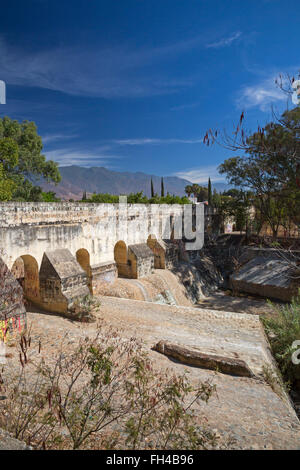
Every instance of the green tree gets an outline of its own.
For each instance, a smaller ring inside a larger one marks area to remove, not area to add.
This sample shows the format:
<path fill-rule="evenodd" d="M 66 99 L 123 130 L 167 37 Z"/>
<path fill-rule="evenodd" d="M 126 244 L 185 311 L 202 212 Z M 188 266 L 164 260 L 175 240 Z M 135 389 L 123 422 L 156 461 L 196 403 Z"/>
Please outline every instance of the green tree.
<path fill-rule="evenodd" d="M 42 195 L 42 200 L 45 202 L 59 202 L 60 200 L 61 199 L 57 198 L 56 193 L 52 191 L 47 191 L 49 192 L 42 192 L 41 197 Z"/>
<path fill-rule="evenodd" d="M 252 191 L 255 196 L 254 204 L 259 214 L 261 224 L 265 221 L 269 223 L 272 229 L 274 238 L 277 234 L 279 225 L 285 225 L 292 221 L 300 227 L 299 209 L 293 204 L 289 204 L 290 200 L 299 200 L 300 192 L 300 156 L 300 107 L 284 112 L 279 122 L 266 125 L 264 129 L 254 133 L 245 140 L 245 155 L 233 157 L 226 160 L 219 167 L 220 174 L 226 174 L 229 183 Z"/>
<path fill-rule="evenodd" d="M 200 186 L 200 189 L 198 195 L 198 201 L 200 202 L 207 201 L 208 199 L 208 188 L 204 186 Z"/>
<path fill-rule="evenodd" d="M 208 191 L 206 187 L 201 186 L 198 184 L 193 184 L 192 187 L 192 192 L 197 200 L 197 201 L 202 202 L 207 200 L 208 196 Z"/>
<path fill-rule="evenodd" d="M 143 194 L 143 191 L 135 193 L 130 193 L 127 197 L 127 202 L 130 204 L 140 204 L 147 203 L 148 201 L 147 197 Z"/>
<path fill-rule="evenodd" d="M 161 197 L 164 197 L 165 196 L 164 187 L 164 181 L 162 176 L 161 181 Z"/>
<path fill-rule="evenodd" d="M 4 137 L 0 139 L 0 162 L 2 165 L 3 171 L 7 173 L 11 173 L 18 164 L 19 160 L 19 151 L 17 143 L 10 137 Z"/>
<path fill-rule="evenodd" d="M 212 204 L 218 211 L 219 218 L 220 222 L 220 226 L 223 227 L 227 218 L 233 218 L 235 222 L 237 230 L 241 231 L 245 230 L 247 233 L 250 226 L 250 216 L 249 212 L 252 202 L 252 193 L 233 188 L 220 194 L 215 190 L 212 196 Z"/>
<path fill-rule="evenodd" d="M 152 177 L 151 179 L 151 198 L 155 197 L 154 189 Z"/>
<path fill-rule="evenodd" d="M 185 191 L 188 196 L 189 198 L 193 192 L 193 190 L 192 185 L 188 185 L 185 187 Z"/>
<path fill-rule="evenodd" d="M 195 198 L 197 198 L 199 193 L 199 185 L 195 183 L 192 186 L 192 194 L 193 194 Z"/>
<path fill-rule="evenodd" d="M 26 179 L 22 184 L 17 185 L 12 198 L 15 201 L 22 201 L 27 202 L 25 201 L 38 202 L 43 202 L 42 189 L 40 186 L 36 186 L 32 184 L 29 180 Z"/>
<path fill-rule="evenodd" d="M 37 128 L 34 122 L 24 121 L 20 123 L 7 117 L 0 118 L 0 162 L 5 175 L 5 179 L 14 180 L 17 192 L 24 183 L 24 181 L 33 177 L 37 179 L 43 177 L 46 181 L 58 183 L 61 178 L 57 163 L 51 160 L 47 161 L 44 155 L 42 155 L 42 139 L 37 133 Z"/>
<path fill-rule="evenodd" d="M 0 141 L 0 201 L 6 201 L 11 200 L 14 191 L 17 185 L 15 181 L 11 176 L 11 174 L 18 163 L 19 157 L 18 147 L 16 143 L 12 138 L 8 137 L 3 137 Z"/>
<path fill-rule="evenodd" d="M 211 180 L 209 176 L 208 183 L 208 203 L 210 207 L 212 203 L 212 191 Z"/>
<path fill-rule="evenodd" d="M 135 193 L 130 193 L 127 197 L 127 202 L 131 204 L 189 204 L 190 202 L 187 197 L 182 197 L 168 194 L 164 197 L 160 197 L 157 193 L 153 197 L 149 198 L 143 194 L 143 191 Z M 86 201 L 96 203 L 119 203 L 119 196 L 106 193 L 107 194 L 97 194 L 95 193 Z"/>
<path fill-rule="evenodd" d="M 1 162 L 0 165 L 0 201 L 10 201 L 12 198 L 13 193 L 16 187 L 15 183 L 11 178 L 7 178 L 6 174 L 3 168 L 3 164 Z"/>

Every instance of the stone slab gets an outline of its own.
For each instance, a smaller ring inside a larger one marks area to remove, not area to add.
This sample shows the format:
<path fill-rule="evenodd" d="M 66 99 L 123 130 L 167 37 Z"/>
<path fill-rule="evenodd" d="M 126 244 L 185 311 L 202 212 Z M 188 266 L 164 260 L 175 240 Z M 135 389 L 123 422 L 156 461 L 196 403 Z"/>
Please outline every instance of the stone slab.
<path fill-rule="evenodd" d="M 236 291 L 241 291 L 246 292 L 264 297 L 282 300 L 285 301 L 290 301 L 297 293 L 297 285 L 292 281 L 293 271 L 290 263 L 275 255 L 273 257 L 271 254 L 267 256 L 260 255 L 255 257 L 246 263 L 235 273 L 230 277 L 230 286 Z"/>

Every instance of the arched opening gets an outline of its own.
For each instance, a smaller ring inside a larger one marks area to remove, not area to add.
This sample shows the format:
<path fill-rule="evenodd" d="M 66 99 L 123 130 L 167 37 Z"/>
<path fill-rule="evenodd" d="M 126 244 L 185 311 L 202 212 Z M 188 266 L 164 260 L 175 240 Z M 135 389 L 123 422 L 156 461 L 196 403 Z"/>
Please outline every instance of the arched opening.
<path fill-rule="evenodd" d="M 115 246 L 114 249 L 114 259 L 117 265 L 118 272 L 118 276 L 121 277 L 130 277 L 130 267 L 128 261 L 127 247 L 125 242 L 123 241 L 118 241 Z"/>
<path fill-rule="evenodd" d="M 24 293 L 24 297 L 28 300 L 34 302 L 39 300 L 40 296 L 39 273 L 38 264 L 35 258 L 29 255 L 23 255 L 16 259 L 11 269 L 12 273 L 16 279 L 20 284 L 22 288 Z"/>
<path fill-rule="evenodd" d="M 115 246 L 114 249 L 114 258 L 117 264 L 118 263 L 127 263 L 127 247 L 125 242 L 123 241 L 118 241 Z"/>
<path fill-rule="evenodd" d="M 92 273 L 90 263 L 90 255 L 87 249 L 78 249 L 76 253 L 76 257 L 77 261 L 86 273 L 88 277 L 88 286 L 91 293 L 93 293 L 92 286 Z"/>

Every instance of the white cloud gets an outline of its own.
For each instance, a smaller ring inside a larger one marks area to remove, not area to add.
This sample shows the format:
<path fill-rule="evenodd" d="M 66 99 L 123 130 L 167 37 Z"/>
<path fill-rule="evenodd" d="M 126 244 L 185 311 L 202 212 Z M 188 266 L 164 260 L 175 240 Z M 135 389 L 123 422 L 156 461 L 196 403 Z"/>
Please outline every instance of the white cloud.
<path fill-rule="evenodd" d="M 240 91 L 236 103 L 239 108 L 248 108 L 257 107 L 263 111 L 269 111 L 272 104 L 278 102 L 282 102 L 287 100 L 286 95 L 275 85 L 276 74 L 270 78 L 263 81 L 256 85 L 243 87 Z"/>
<path fill-rule="evenodd" d="M 134 139 L 127 139 L 115 140 L 111 142 L 121 145 L 128 145 L 132 146 L 145 145 L 159 145 L 180 144 L 196 144 L 201 143 L 203 142 L 203 138 L 199 139 L 185 139 L 171 138 L 167 139 L 155 138 L 138 138 Z"/>
<path fill-rule="evenodd" d="M 232 35 L 226 38 L 224 38 L 220 40 L 206 45 L 207 48 L 220 48 L 224 47 L 229 46 L 235 41 L 240 38 L 240 36 L 243 34 L 239 31 L 232 34 Z"/>
<path fill-rule="evenodd" d="M 195 37 L 156 47 L 134 47 L 127 45 L 122 45 L 110 47 L 82 45 L 73 47 L 63 46 L 35 52 L 11 46 L 0 37 L 0 62 L 1 78 L 9 84 L 31 87 L 38 87 L 74 95 L 109 98 L 124 97 L 136 97 L 151 96 L 174 93 L 192 86 L 199 80 L 199 76 L 173 77 L 166 71 L 166 67 L 159 67 L 158 64 L 165 64 L 192 49 L 215 48 L 229 45 L 240 37 L 241 33 L 237 32 L 229 37 L 217 42 L 212 42 L 206 45 L 207 36 L 213 36 L 208 32 Z M 150 67 L 157 66 L 152 72 Z"/>
<path fill-rule="evenodd" d="M 97 150 L 93 151 L 80 150 L 69 148 L 63 148 L 44 152 L 47 159 L 53 160 L 59 164 L 59 166 L 64 166 L 75 165 L 87 167 L 94 166 L 99 166 L 104 165 L 109 168 L 108 162 L 112 159 L 117 159 L 122 157 L 118 155 L 112 155 L 103 153 L 111 147 L 103 147 Z"/>
<path fill-rule="evenodd" d="M 192 39 L 154 48 L 142 48 L 136 49 L 127 46 L 109 47 L 62 47 L 36 52 L 26 51 L 12 47 L 0 38 L 0 62 L 1 78 L 9 84 L 49 89 L 75 95 L 110 98 L 119 97 L 129 97 L 150 96 L 173 93 L 190 86 L 196 81 L 193 77 L 182 78 L 170 77 L 167 72 L 163 73 L 160 68 L 155 72 L 149 73 L 149 67 L 162 61 L 166 62 L 192 48 L 204 46 L 204 38 L 197 37 Z"/>
<path fill-rule="evenodd" d="M 191 168 L 174 173 L 173 175 L 190 181 L 193 183 L 207 183 L 210 176 L 212 182 L 221 182 L 225 181 L 224 177 L 217 172 L 217 166 L 207 166 L 205 167 L 197 167 Z"/>
<path fill-rule="evenodd" d="M 63 140 L 68 140 L 77 137 L 77 135 L 55 134 L 51 134 L 53 135 L 48 135 L 42 136 L 42 140 L 43 144 L 51 144 L 51 143 Z"/>

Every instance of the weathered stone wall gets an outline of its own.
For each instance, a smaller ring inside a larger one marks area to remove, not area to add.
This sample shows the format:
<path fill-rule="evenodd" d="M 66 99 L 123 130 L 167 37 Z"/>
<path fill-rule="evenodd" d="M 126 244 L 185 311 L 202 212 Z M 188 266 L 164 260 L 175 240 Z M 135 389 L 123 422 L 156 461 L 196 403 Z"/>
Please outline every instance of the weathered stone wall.
<path fill-rule="evenodd" d="M 70 279 L 66 280 L 64 276 L 55 279 L 50 278 L 45 267 L 41 268 L 42 261 L 45 253 L 52 253 L 58 250 L 68 250 L 84 274 L 84 283 L 91 294 L 101 292 L 106 284 L 114 280 L 117 276 L 137 279 L 151 274 L 154 268 L 154 254 L 147 245 L 148 238 L 151 233 L 156 240 L 170 239 L 173 228 L 182 226 L 185 210 L 183 205 L 106 204 L 60 203 L 0 203 L 0 248 L 4 249 L 3 259 L 23 288 L 25 298 L 44 308 L 48 305 L 49 310 L 65 312 L 71 298 L 65 292 L 70 293 L 69 285 Z M 176 262 L 178 249 L 176 244 L 162 243 L 159 253 L 161 268 L 168 268 Z M 194 225 L 196 211 L 195 207 L 189 206 L 189 210 L 193 209 Z M 72 276 L 80 283 L 76 276 L 76 268 Z M 73 293 L 75 286 L 70 286 Z M 191 226 L 192 213 L 189 221 Z"/>
<path fill-rule="evenodd" d="M 152 251 L 145 242 L 144 244 L 129 245 L 128 250 L 128 259 L 131 270 L 131 276 L 129 277 L 136 279 L 147 276 L 154 272 L 154 255 Z"/>
<path fill-rule="evenodd" d="M 68 248 L 75 257 L 78 250 L 86 249 L 90 256 L 90 266 L 114 260 L 114 247 L 119 240 L 123 240 L 127 246 L 131 244 L 145 243 L 151 232 L 158 238 L 164 233 L 171 218 L 182 217 L 184 207 L 179 205 L 105 204 L 54 203 L 12 203 L 0 203 L 0 247 L 5 247 L 4 260 L 10 269 L 18 257 L 29 254 L 36 259 L 38 266 L 40 266 L 44 252 L 60 248 Z"/>
<path fill-rule="evenodd" d="M 147 244 L 152 251 L 154 255 L 154 265 L 155 269 L 169 269 L 173 267 L 178 261 L 179 257 L 179 250 L 178 245 L 171 240 L 157 240 L 156 238 L 149 236 L 147 242 Z"/>
<path fill-rule="evenodd" d="M 173 266 L 176 265 L 179 259 L 179 249 L 178 244 L 171 241 L 166 240 L 164 241 L 165 253 L 165 268 L 168 269 L 172 269 Z"/>
<path fill-rule="evenodd" d="M 147 240 L 147 244 L 153 253 L 154 255 L 154 265 L 155 269 L 164 269 L 166 268 L 165 257 L 166 250 L 165 249 L 165 245 L 163 241 L 162 240 L 158 240 L 154 237 L 150 235 Z"/>
<path fill-rule="evenodd" d="M 116 279 L 118 275 L 117 267 L 115 262 L 105 262 L 103 263 L 99 263 L 98 265 L 94 265 L 92 269 L 92 293 L 96 295 L 97 294 L 102 294 L 102 292 L 106 290 L 108 284 L 112 284 Z"/>

